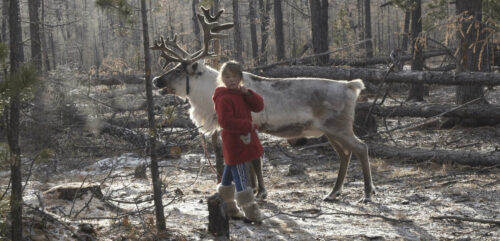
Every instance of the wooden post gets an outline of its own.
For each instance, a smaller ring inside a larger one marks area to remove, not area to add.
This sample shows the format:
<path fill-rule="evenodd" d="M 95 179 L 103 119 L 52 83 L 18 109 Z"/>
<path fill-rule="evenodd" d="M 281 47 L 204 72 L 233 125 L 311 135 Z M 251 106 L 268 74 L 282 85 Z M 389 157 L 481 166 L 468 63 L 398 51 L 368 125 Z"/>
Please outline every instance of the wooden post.
<path fill-rule="evenodd" d="M 208 231 L 216 237 L 224 237 L 229 239 L 229 218 L 226 212 L 225 204 L 221 198 L 219 193 L 215 193 L 214 195 L 210 196 L 207 200 L 208 209 L 209 213 L 209 218 Z"/>

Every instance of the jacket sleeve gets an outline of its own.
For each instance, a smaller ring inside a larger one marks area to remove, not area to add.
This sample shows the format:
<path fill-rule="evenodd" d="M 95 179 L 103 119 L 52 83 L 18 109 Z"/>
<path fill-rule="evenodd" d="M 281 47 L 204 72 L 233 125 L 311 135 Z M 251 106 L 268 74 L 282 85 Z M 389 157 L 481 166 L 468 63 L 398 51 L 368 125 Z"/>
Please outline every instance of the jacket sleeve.
<path fill-rule="evenodd" d="M 264 103 L 263 99 L 260 95 L 253 91 L 249 89 L 248 88 L 249 94 L 244 95 L 244 99 L 247 104 L 252 112 L 258 112 L 262 111 L 264 107 Z"/>
<path fill-rule="evenodd" d="M 242 134 L 251 132 L 252 128 L 252 124 L 250 120 L 245 119 L 241 118 L 236 118 L 235 119 L 231 101 L 227 99 L 222 98 L 215 103 L 215 107 L 217 115 L 219 125 L 225 130 L 232 133 Z"/>

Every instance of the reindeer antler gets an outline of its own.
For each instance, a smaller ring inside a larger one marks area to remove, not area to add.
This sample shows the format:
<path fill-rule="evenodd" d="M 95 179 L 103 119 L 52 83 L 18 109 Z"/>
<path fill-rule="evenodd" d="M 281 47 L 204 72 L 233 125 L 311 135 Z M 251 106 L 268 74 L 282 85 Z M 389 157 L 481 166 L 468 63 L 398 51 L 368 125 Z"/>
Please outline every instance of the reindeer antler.
<path fill-rule="evenodd" d="M 220 10 L 215 16 L 211 16 L 209 10 L 201 6 L 202 15 L 197 13 L 197 17 L 203 29 L 204 43 L 204 47 L 192 54 L 190 54 L 177 44 L 177 35 L 175 35 L 170 39 L 165 39 L 161 36 L 159 41 L 155 41 L 153 46 L 151 49 L 162 51 L 161 55 L 166 61 L 164 68 L 171 62 L 191 63 L 208 56 L 215 56 L 215 54 L 210 52 L 209 51 L 210 42 L 215 39 L 222 39 L 227 37 L 229 35 L 218 33 L 231 28 L 235 25 L 232 23 L 220 24 L 217 22 L 224 10 Z M 176 52 L 177 50 L 183 55 L 188 57 L 183 57 Z"/>

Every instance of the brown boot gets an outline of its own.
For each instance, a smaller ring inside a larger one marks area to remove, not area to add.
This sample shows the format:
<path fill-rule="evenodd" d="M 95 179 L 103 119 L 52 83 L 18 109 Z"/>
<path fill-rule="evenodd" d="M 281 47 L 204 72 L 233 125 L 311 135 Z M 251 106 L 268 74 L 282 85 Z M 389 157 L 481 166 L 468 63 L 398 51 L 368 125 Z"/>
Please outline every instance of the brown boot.
<path fill-rule="evenodd" d="M 226 209 L 228 216 L 234 219 L 240 219 L 244 217 L 244 215 L 240 210 L 236 204 L 234 196 L 235 196 L 235 185 L 233 184 L 230 186 L 224 186 L 220 184 L 219 184 L 217 188 L 218 193 L 220 194 L 226 205 Z"/>
<path fill-rule="evenodd" d="M 245 217 L 249 220 L 253 222 L 258 222 L 262 221 L 262 215 L 260 210 L 256 202 L 255 201 L 253 191 L 251 188 L 246 189 L 246 190 L 239 192 L 236 193 L 236 200 L 238 204 L 241 208 L 245 214 Z"/>

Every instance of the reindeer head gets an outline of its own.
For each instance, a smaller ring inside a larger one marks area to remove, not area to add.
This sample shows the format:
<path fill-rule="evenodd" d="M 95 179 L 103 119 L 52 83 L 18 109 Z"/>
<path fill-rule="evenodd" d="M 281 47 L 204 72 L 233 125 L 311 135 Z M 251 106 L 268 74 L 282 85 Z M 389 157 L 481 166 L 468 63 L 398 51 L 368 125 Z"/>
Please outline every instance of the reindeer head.
<path fill-rule="evenodd" d="M 202 78 L 205 67 L 203 58 L 216 56 L 208 50 L 212 40 L 225 38 L 228 36 L 219 32 L 233 27 L 233 23 L 221 24 L 217 22 L 224 10 L 220 10 L 215 16 L 211 16 L 208 9 L 201 7 L 203 15 L 197 14 L 198 19 L 201 24 L 203 31 L 203 39 L 204 47 L 192 54 L 189 53 L 177 44 L 177 35 L 165 40 L 162 36 L 159 41 L 155 41 L 154 45 L 151 49 L 162 51 L 161 56 L 165 60 L 164 69 L 171 63 L 178 63 L 175 67 L 164 74 L 153 78 L 153 84 L 158 88 L 163 88 L 162 94 L 172 93 L 181 96 L 188 96 L 190 87 L 189 80 Z"/>

